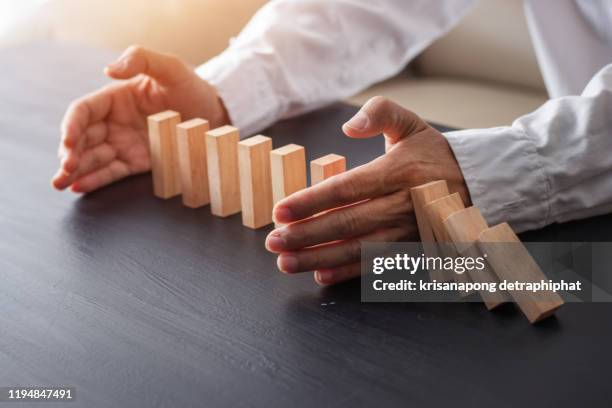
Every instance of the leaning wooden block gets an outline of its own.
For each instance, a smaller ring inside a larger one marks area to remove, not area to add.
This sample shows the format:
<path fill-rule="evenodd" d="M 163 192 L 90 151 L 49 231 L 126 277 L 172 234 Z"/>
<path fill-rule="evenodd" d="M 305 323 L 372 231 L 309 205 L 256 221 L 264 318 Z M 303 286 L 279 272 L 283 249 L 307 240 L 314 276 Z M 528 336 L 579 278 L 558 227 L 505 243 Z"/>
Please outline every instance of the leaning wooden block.
<path fill-rule="evenodd" d="M 257 135 L 238 143 L 238 148 L 240 183 L 240 192 L 242 207 L 242 217 L 243 225 L 255 229 L 272 223 L 272 183 L 270 165 L 270 153 L 272 149 L 272 139 L 261 135 Z"/>
<path fill-rule="evenodd" d="M 478 208 L 474 206 L 458 211 L 450 215 L 443 223 L 446 231 L 458 252 L 462 256 L 474 258 L 482 256 L 476 245 L 476 241 L 481 233 L 488 228 L 486 221 Z M 506 291 L 498 290 L 491 292 L 487 290 L 483 290 L 479 292 L 488 310 L 491 310 L 500 305 L 511 300 L 509 295 Z M 467 272 L 474 282 L 485 283 L 495 283 L 497 287 L 500 281 L 485 261 L 485 266 L 482 270 L 476 269 L 469 269 Z"/>
<path fill-rule="evenodd" d="M 198 118 L 190 120 L 180 123 L 177 127 L 177 139 L 182 191 L 182 200 L 184 205 L 193 208 L 197 208 L 205 205 L 210 202 L 209 191 L 207 161 L 206 150 L 206 133 L 209 129 L 209 121 Z"/>
<path fill-rule="evenodd" d="M 155 196 L 166 199 L 181 194 L 180 168 L 179 167 L 176 134 L 176 126 L 181 120 L 180 113 L 169 110 L 148 116 L 147 120 L 154 193 Z"/>
<path fill-rule="evenodd" d="M 454 193 L 445 197 L 433 201 L 425 206 L 425 211 L 428 217 L 434 233 L 436 240 L 441 243 L 450 243 L 452 242 L 444 227 L 444 221 L 452 214 L 465 208 L 462 199 L 458 193 Z M 470 277 L 465 273 L 462 274 L 451 272 L 452 278 L 458 282 L 471 282 Z M 448 250 L 451 248 L 448 245 L 440 246 L 443 257 L 454 257 L 458 255 L 455 250 Z M 466 293 L 462 292 L 461 296 L 469 296 L 471 292 Z"/>
<path fill-rule="evenodd" d="M 498 278 L 510 282 L 536 282 L 547 281 L 546 277 L 512 229 L 506 222 L 480 232 L 477 242 L 482 253 L 487 255 L 487 259 Z M 531 323 L 537 322 L 551 315 L 564 303 L 562 299 L 557 293 L 550 291 L 540 291 L 536 292 L 517 290 L 508 290 L 510 294 Z"/>
<path fill-rule="evenodd" d="M 216 216 L 225 217 L 240 212 L 241 205 L 239 179 L 238 156 L 239 129 L 231 126 L 223 126 L 206 132 L 206 138 L 207 160 L 209 179 L 211 211 Z"/>
<path fill-rule="evenodd" d="M 326 179 L 342 172 L 346 171 L 346 161 L 345 157 L 335 154 L 329 154 L 310 162 L 311 184 L 312 185 L 318 184 Z"/>
<path fill-rule="evenodd" d="M 302 189 L 307 188 L 305 151 L 304 147 L 294 144 L 290 144 L 274 150 L 270 153 L 272 177 L 272 181 L 273 203 L 275 204 L 284 198 Z"/>
<path fill-rule="evenodd" d="M 425 212 L 425 206 L 429 203 L 435 200 L 449 195 L 447 183 L 443 180 L 439 180 L 411 188 L 411 198 L 417 222 L 420 238 L 423 243 L 424 252 L 427 257 L 436 257 L 440 256 L 440 252 L 435 242 L 435 238 L 434 233 L 426 213 Z M 440 281 L 448 281 L 452 278 L 444 270 L 430 270 L 430 279 Z"/>

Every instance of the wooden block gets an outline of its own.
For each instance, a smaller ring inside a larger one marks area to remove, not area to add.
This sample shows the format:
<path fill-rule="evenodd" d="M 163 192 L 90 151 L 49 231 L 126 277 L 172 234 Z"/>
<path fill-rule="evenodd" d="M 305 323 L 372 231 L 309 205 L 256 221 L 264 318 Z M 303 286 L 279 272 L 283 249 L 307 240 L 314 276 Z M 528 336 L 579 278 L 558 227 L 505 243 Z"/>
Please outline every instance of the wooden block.
<path fill-rule="evenodd" d="M 335 154 L 329 154 L 310 162 L 311 185 L 317 184 L 332 176 L 346 171 L 346 161 L 345 157 Z"/>
<path fill-rule="evenodd" d="M 548 280 L 528 251 L 507 223 L 503 223 L 480 232 L 477 242 L 482 254 L 487 254 L 487 259 L 498 278 L 510 282 L 539 282 Z M 540 291 L 536 292 L 526 291 L 508 290 L 531 324 L 537 322 L 551 315 L 564 303 L 562 299 L 557 293 L 550 291 Z"/>
<path fill-rule="evenodd" d="M 443 222 L 445 230 L 453 243 L 459 255 L 474 258 L 482 256 L 476 244 L 476 241 L 482 231 L 486 230 L 488 226 L 480 211 L 477 207 L 472 206 L 463 210 L 458 211 L 452 214 Z M 491 310 L 500 305 L 511 300 L 509 294 L 505 291 L 498 290 L 493 293 L 486 290 L 479 291 L 479 292 L 488 310 Z M 485 268 L 481 270 L 473 269 L 467 271 L 472 281 L 482 283 L 492 283 L 499 284 L 499 280 L 486 261 Z"/>
<path fill-rule="evenodd" d="M 197 208 L 210 203 L 209 192 L 208 176 L 205 133 L 209 130 L 209 121 L 198 118 L 190 120 L 180 123 L 177 127 L 177 140 L 182 191 L 182 200 L 184 205 L 193 208 Z"/>
<path fill-rule="evenodd" d="M 240 212 L 241 208 L 240 189 L 238 161 L 238 152 L 239 130 L 231 126 L 223 126 L 206 132 L 206 142 L 211 210 L 213 215 L 224 217 Z"/>
<path fill-rule="evenodd" d="M 444 227 L 444 221 L 452 214 L 465 208 L 459 193 L 453 193 L 453 194 L 440 198 L 431 202 L 425 206 L 425 210 L 437 241 L 441 243 L 452 243 L 451 239 Z M 455 257 L 459 254 L 448 246 L 448 245 L 440 246 L 443 257 Z M 465 273 L 460 274 L 451 272 L 452 278 L 457 282 L 471 282 L 470 277 Z M 461 297 L 469 296 L 472 292 L 462 292 Z"/>
<path fill-rule="evenodd" d="M 272 139 L 261 135 L 257 135 L 238 143 L 238 148 L 240 183 L 240 192 L 242 207 L 242 221 L 245 226 L 256 229 L 269 224 L 272 222 L 272 184 L 270 164 L 270 153 L 272 149 Z"/>
<path fill-rule="evenodd" d="M 155 196 L 166 199 L 181 194 L 180 168 L 179 167 L 176 134 L 176 126 L 181 120 L 180 113 L 169 110 L 148 116 L 148 129 L 151 163 L 154 192 Z"/>
<path fill-rule="evenodd" d="M 427 257 L 436 257 L 441 255 L 439 249 L 435 243 L 435 236 L 427 215 L 425 212 L 425 206 L 432 201 L 449 195 L 449 191 L 445 180 L 439 180 L 411 188 L 411 197 L 421 241 L 423 245 L 424 252 Z M 448 281 L 452 279 L 450 275 L 442 270 L 429 270 L 431 280 L 444 281 Z"/>
<path fill-rule="evenodd" d="M 275 204 L 284 198 L 302 189 L 306 188 L 307 184 L 306 175 L 306 168 L 305 151 L 304 147 L 294 144 L 290 144 L 271 151 L 270 155 L 271 163 L 272 183 L 273 203 Z"/>

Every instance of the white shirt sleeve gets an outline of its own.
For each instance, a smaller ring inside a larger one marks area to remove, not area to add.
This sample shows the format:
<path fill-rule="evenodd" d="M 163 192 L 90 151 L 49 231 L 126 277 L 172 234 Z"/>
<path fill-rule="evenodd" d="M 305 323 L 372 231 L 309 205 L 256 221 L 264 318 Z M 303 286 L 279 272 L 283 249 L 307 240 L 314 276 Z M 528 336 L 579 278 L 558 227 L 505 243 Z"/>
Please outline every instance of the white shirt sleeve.
<path fill-rule="evenodd" d="M 535 229 L 553 223 L 594 216 L 612 211 L 612 63 L 593 77 L 580 96 L 568 96 L 550 100 L 537 110 L 517 119 L 512 126 L 451 132 L 445 134 L 459 162 L 474 204 L 480 208 L 490 225 L 508 220 L 517 231 Z"/>
<path fill-rule="evenodd" d="M 456 24 L 470 8 L 474 0 L 276 0 L 260 9 L 240 34 L 223 53 L 197 68 L 196 73 L 216 87 L 228 111 L 232 123 L 241 128 L 243 135 L 251 134 L 282 118 L 299 114 L 352 95 L 371 84 L 397 73 L 415 56 L 436 38 Z"/>

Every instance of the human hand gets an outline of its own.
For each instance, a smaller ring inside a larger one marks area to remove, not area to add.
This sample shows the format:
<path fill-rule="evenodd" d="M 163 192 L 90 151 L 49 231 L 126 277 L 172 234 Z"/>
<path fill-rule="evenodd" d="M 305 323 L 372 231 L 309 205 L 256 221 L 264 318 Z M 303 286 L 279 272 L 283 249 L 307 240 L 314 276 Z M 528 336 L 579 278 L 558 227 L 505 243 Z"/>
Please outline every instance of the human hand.
<path fill-rule="evenodd" d="M 368 138 L 383 133 L 386 144 L 386 153 L 371 162 L 335 176 L 309 188 L 297 192 L 277 203 L 274 209 L 274 217 L 277 222 L 287 224 L 271 232 L 266 239 L 266 246 L 269 251 L 279 253 L 277 263 L 280 270 L 288 274 L 315 270 L 315 280 L 322 285 L 337 283 L 360 275 L 360 258 L 361 244 L 366 241 L 403 241 L 416 239 L 418 232 L 410 196 L 410 188 L 435 180 L 447 180 L 451 192 L 459 192 L 465 203 L 470 204 L 469 193 L 459 166 L 449 145 L 444 136 L 413 113 L 381 97 L 374 97 L 368 101 L 354 117 L 342 126 L 346 136 L 357 138 Z"/>
<path fill-rule="evenodd" d="M 169 109 L 181 112 L 183 121 L 201 115 L 209 120 L 211 127 L 216 127 L 229 122 L 227 113 L 215 89 L 195 74 L 192 68 L 177 57 L 152 51 L 138 46 L 132 46 L 127 49 L 117 61 L 107 66 L 105 72 L 110 78 L 127 80 L 108 85 L 73 102 L 66 112 L 61 125 L 62 136 L 59 148 L 60 166 L 52 181 L 53 186 L 60 191 L 70 186 L 72 191 L 86 193 L 129 176 L 150 170 L 150 159 L 146 120 L 148 115 Z"/>

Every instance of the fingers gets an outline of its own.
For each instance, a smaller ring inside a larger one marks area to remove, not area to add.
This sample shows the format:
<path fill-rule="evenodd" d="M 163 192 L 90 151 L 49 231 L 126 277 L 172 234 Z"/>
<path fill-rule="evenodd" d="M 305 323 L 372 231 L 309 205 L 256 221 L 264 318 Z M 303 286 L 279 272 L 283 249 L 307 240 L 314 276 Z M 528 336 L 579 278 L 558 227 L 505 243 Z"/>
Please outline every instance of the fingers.
<path fill-rule="evenodd" d="M 92 172 L 111 163 L 116 158 L 116 150 L 107 144 L 101 144 L 85 151 L 81 156 L 76 155 L 70 156 L 74 158 L 69 164 L 64 161 L 63 168 L 67 167 L 74 168 L 70 171 L 60 170 L 53 180 L 53 184 L 55 188 L 62 190 L 71 185 L 77 179 L 82 176 Z"/>
<path fill-rule="evenodd" d="M 291 251 L 336 240 L 350 238 L 363 235 L 382 228 L 407 224 L 412 221 L 412 205 L 408 194 L 402 191 L 396 193 L 348 206 L 336 209 L 318 216 L 284 226 L 271 232 L 266 239 L 266 246 L 269 251 L 276 252 L 282 252 Z"/>
<path fill-rule="evenodd" d="M 118 160 L 114 160 L 106 166 L 79 178 L 73 183 L 71 188 L 73 192 L 82 193 L 87 193 L 94 190 L 119 180 L 128 176 L 130 173 L 128 166 L 124 163 Z"/>
<path fill-rule="evenodd" d="M 140 46 L 129 46 L 117 60 L 106 67 L 105 72 L 107 75 L 115 79 L 128 79 L 140 74 L 144 74 L 154 78 L 161 83 L 169 85 L 174 85 L 192 77 L 193 71 L 177 57 L 173 55 L 153 51 Z"/>
<path fill-rule="evenodd" d="M 383 156 L 371 162 L 330 178 L 322 182 L 293 194 L 277 203 L 274 209 L 274 219 L 280 223 L 291 223 L 309 217 L 320 212 L 350 204 L 373 197 L 377 197 L 394 191 L 396 187 L 386 182 L 389 177 Z"/>
<path fill-rule="evenodd" d="M 383 133 L 389 143 L 393 144 L 402 138 L 426 129 L 429 126 L 416 114 L 387 99 L 380 96 L 376 96 L 367 101 L 362 107 L 356 115 L 343 125 L 342 129 L 347 136 L 357 138 L 362 138 L 374 136 Z"/>
<path fill-rule="evenodd" d="M 62 138 L 60 146 L 60 155 L 66 155 L 69 150 L 76 148 L 89 127 L 103 120 L 108 114 L 110 110 L 112 101 L 112 88 L 105 87 L 71 103 L 63 118 L 61 126 Z"/>
<path fill-rule="evenodd" d="M 329 269 L 323 269 L 315 271 L 314 276 L 315 281 L 320 285 L 324 286 L 329 285 L 340 283 L 351 279 L 359 277 L 361 274 L 361 267 L 360 263 L 355 263 L 353 264 L 345 265 L 340 267 Z"/>
<path fill-rule="evenodd" d="M 300 251 L 281 253 L 277 260 L 278 269 L 286 273 L 293 273 L 323 269 L 327 269 L 334 268 L 354 263 L 359 261 L 361 256 L 361 247 L 364 242 L 393 242 L 412 237 L 416 231 L 413 224 L 407 224 L 403 226 L 379 230 L 361 237 L 331 243 L 314 247 L 307 248 Z"/>

